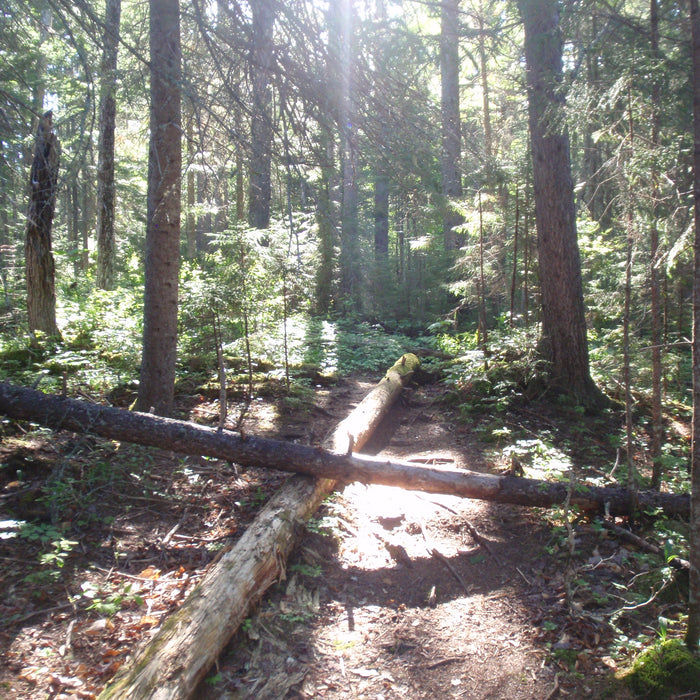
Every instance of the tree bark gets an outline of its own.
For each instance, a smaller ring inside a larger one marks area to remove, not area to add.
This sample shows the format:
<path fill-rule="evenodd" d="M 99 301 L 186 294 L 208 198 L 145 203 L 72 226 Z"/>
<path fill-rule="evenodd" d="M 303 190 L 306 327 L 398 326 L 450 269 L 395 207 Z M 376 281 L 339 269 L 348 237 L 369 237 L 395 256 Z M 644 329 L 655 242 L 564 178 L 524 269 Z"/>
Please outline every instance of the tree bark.
<path fill-rule="evenodd" d="M 389 192 L 390 182 L 389 177 L 386 171 L 386 166 L 381 160 L 376 167 L 374 182 L 374 242 L 375 262 L 379 261 L 384 262 L 388 259 L 389 241 Z"/>
<path fill-rule="evenodd" d="M 341 300 L 347 304 L 348 308 L 359 311 L 361 307 L 360 296 L 360 240 L 358 198 L 359 193 L 360 153 L 359 132 L 357 126 L 357 42 L 355 36 L 355 27 L 356 17 L 354 0 L 341 0 L 338 16 L 340 20 L 339 35 L 339 65 L 340 92 L 338 104 L 338 127 L 340 134 L 340 160 L 342 195 L 340 206 L 340 288 Z M 334 13 L 332 6 L 329 11 Z"/>
<path fill-rule="evenodd" d="M 318 250 L 319 262 L 316 274 L 314 296 L 315 311 L 318 316 L 328 315 L 332 308 L 335 254 L 334 236 L 335 228 L 332 199 L 332 183 L 334 168 L 334 156 L 331 136 L 327 127 L 321 124 L 319 137 L 321 149 L 321 175 L 317 188 L 317 200 L 316 219 L 318 227 Z"/>
<path fill-rule="evenodd" d="M 177 338 L 178 282 L 180 258 L 181 128 L 180 88 L 181 64 L 179 0 L 150 0 L 151 101 L 146 244 L 143 347 L 138 402 L 139 409 L 164 415 L 170 413 L 173 405 Z"/>
<path fill-rule="evenodd" d="M 204 154 L 200 152 L 200 159 L 199 168 L 196 174 L 196 199 L 199 206 L 199 211 L 196 218 L 196 230 L 195 239 L 196 250 L 198 254 L 205 254 L 209 248 L 210 242 L 212 238 L 211 196 L 209 178 Z"/>
<path fill-rule="evenodd" d="M 490 170 L 491 162 L 493 155 L 493 138 L 490 111 L 490 93 L 488 77 L 488 67 L 486 47 L 486 27 L 485 8 L 481 1 L 477 19 L 479 31 L 478 40 L 479 65 L 481 77 L 483 116 L 484 144 L 484 153 Z"/>
<path fill-rule="evenodd" d="M 116 91 L 116 74 L 120 28 L 121 0 L 106 0 L 101 78 L 97 180 L 98 184 L 97 204 L 98 210 L 96 284 L 98 288 L 108 290 L 113 289 L 114 279 L 115 235 L 114 231 L 115 213 L 115 161 Z"/>
<path fill-rule="evenodd" d="M 194 109 L 190 100 L 187 104 L 186 126 L 185 128 L 187 148 L 186 185 L 186 200 L 187 204 L 185 226 L 186 230 L 187 252 L 187 259 L 194 260 L 197 254 L 196 239 L 195 198 L 195 174 L 194 165 L 196 148 L 194 144 Z"/>
<path fill-rule="evenodd" d="M 518 186 L 516 186 L 515 216 L 513 238 L 513 255 L 510 292 L 510 318 L 509 322 L 511 327 L 515 325 L 515 300 L 517 284 L 518 260 L 518 243 L 520 216 L 520 198 L 519 200 L 520 191 Z"/>
<path fill-rule="evenodd" d="M 663 466 L 662 461 L 662 446 L 664 438 L 663 416 L 662 365 L 662 312 L 659 270 L 663 269 L 659 243 L 659 233 L 657 208 L 660 197 L 660 177 L 656 163 L 652 160 L 651 182 L 650 243 L 650 257 L 649 274 L 651 307 L 652 410 L 651 437 L 650 455 L 653 463 L 652 478 L 652 486 L 658 490 L 661 486 Z M 650 27 L 652 56 L 654 65 L 651 100 L 651 146 L 658 153 L 661 149 L 660 129 L 661 125 L 661 86 L 658 74 L 661 62 L 661 55 L 659 47 L 659 31 L 658 0 L 650 0 Z"/>
<path fill-rule="evenodd" d="M 189 697 L 241 623 L 270 586 L 285 576 L 285 563 L 303 529 L 303 525 L 335 485 L 335 480 L 295 476 L 288 480 L 266 505 L 235 546 L 220 557 L 186 601 L 163 625 L 149 645 L 132 659 L 100 696 L 101 700 L 109 698 L 145 698 L 161 700 Z M 331 449 L 349 452 L 361 448 L 395 400 L 419 363 L 415 356 L 404 356 L 336 429 L 325 445 Z"/>
<path fill-rule="evenodd" d="M 40 331 L 50 336 L 57 336 L 59 333 L 56 322 L 55 265 L 52 250 L 52 227 L 57 188 L 60 152 L 58 139 L 53 132 L 52 112 L 48 111 L 41 119 L 37 130 L 35 152 L 30 175 L 30 197 L 27 218 L 25 244 L 28 325 L 30 332 Z"/>
<path fill-rule="evenodd" d="M 273 130 L 271 76 L 273 57 L 273 31 L 275 19 L 275 3 L 268 0 L 259 0 L 252 4 L 252 46 L 250 63 L 251 71 L 253 110 L 251 121 L 251 156 L 249 174 L 249 199 L 248 222 L 251 227 L 261 229 L 269 229 L 272 190 L 271 183 L 271 166 Z"/>
<path fill-rule="evenodd" d="M 592 380 L 590 374 L 579 248 L 578 248 L 568 134 L 565 126 L 564 101 L 561 91 L 562 77 L 562 43 L 557 0 L 518 0 L 525 29 L 525 46 L 531 143 L 542 306 L 542 326 L 541 353 L 551 364 L 552 387 L 574 396 L 582 405 L 596 409 L 604 404 L 604 397 Z"/>
<path fill-rule="evenodd" d="M 446 250 L 455 250 L 458 246 L 458 238 L 455 228 L 463 222 L 462 216 L 454 210 L 452 201 L 462 196 L 461 171 L 461 142 L 459 84 L 459 0 L 441 0 L 440 64 L 441 68 L 441 129 L 442 151 L 441 155 L 442 191 L 444 201 L 443 226 L 444 246 Z"/>
<path fill-rule="evenodd" d="M 347 454 L 367 440 L 362 423 L 371 423 L 400 385 L 400 372 L 408 374 L 419 364 L 416 357 L 408 354 L 405 365 L 395 365 L 377 387 L 337 429 L 329 451 L 314 447 L 249 436 L 190 423 L 47 395 L 28 389 L 0 383 L 0 412 L 11 418 L 36 422 L 51 428 L 93 433 L 108 438 L 163 448 L 185 454 L 210 456 L 235 462 L 242 465 L 276 469 L 349 482 L 374 483 L 424 491 L 519 505 L 543 507 L 564 503 L 569 488 L 566 484 L 509 476 L 492 475 L 457 469 L 432 469 L 411 464 Z M 606 488 L 577 484 L 571 494 L 570 503 L 587 512 L 609 512 L 615 515 L 628 515 L 630 511 L 629 492 L 623 488 Z M 672 517 L 687 517 L 689 513 L 689 496 L 640 490 L 637 495 L 638 507 L 641 511 L 659 508 Z"/>
<path fill-rule="evenodd" d="M 694 139 L 694 221 L 695 227 L 694 250 L 693 353 L 693 422 L 691 492 L 691 514 L 689 532 L 689 556 L 690 566 L 688 620 L 685 642 L 692 651 L 697 652 L 700 641 L 700 8 L 697 0 L 691 0 L 692 57 L 693 71 Z"/>

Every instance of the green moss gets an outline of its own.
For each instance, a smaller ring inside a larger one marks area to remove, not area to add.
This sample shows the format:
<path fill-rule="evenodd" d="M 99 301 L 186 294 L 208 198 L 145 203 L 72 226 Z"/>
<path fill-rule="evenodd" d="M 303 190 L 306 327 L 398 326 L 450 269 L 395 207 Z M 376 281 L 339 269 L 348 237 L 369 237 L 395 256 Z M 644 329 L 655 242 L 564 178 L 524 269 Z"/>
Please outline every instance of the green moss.
<path fill-rule="evenodd" d="M 644 652 L 635 662 L 632 668 L 621 678 L 634 692 L 636 697 L 662 700 L 678 693 L 697 691 L 700 687 L 700 659 L 691 653 L 681 640 L 675 639 L 663 642 Z"/>
<path fill-rule="evenodd" d="M 412 372 L 415 372 L 420 366 L 420 360 L 414 353 L 406 353 L 388 370 L 386 377 L 388 377 L 391 372 L 397 372 L 402 377 Z"/>

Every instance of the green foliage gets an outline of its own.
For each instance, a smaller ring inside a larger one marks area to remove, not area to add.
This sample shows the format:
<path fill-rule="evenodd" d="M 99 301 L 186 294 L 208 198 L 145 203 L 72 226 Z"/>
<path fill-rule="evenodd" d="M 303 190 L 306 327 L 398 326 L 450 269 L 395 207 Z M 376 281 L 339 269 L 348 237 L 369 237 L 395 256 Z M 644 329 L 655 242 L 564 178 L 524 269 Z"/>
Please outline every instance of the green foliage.
<path fill-rule="evenodd" d="M 18 531 L 18 536 L 31 542 L 50 547 L 48 551 L 38 553 L 38 560 L 41 568 L 25 577 L 28 584 L 38 584 L 50 582 L 59 579 L 66 562 L 74 548 L 78 545 L 77 541 L 67 539 L 60 530 L 52 525 L 23 522 Z"/>
<path fill-rule="evenodd" d="M 132 605 L 140 606 L 144 603 L 141 596 L 132 592 L 133 585 L 129 582 L 110 585 L 109 590 L 100 585 L 85 580 L 81 585 L 81 597 L 87 601 L 86 609 L 110 617 L 114 615 L 124 607 Z"/>
<path fill-rule="evenodd" d="M 446 384 L 452 391 L 462 410 L 467 413 L 488 408 L 504 411 L 512 402 L 525 397 L 532 398 L 543 391 L 547 368 L 547 364 L 538 356 L 536 331 L 532 328 L 491 331 L 487 344 L 480 348 L 476 349 L 476 339 L 473 334 L 464 333 L 457 336 L 441 334 L 436 338 L 438 347 L 459 356 L 444 369 Z"/>
<path fill-rule="evenodd" d="M 205 681 L 206 684 L 213 687 L 221 683 L 224 679 L 223 675 L 219 671 L 213 675 L 206 678 Z"/>
<path fill-rule="evenodd" d="M 294 563 L 290 568 L 290 570 L 298 573 L 304 576 L 311 578 L 317 578 L 321 576 L 323 572 L 322 567 L 318 565 L 313 565 L 305 563 Z"/>
<path fill-rule="evenodd" d="M 700 686 L 700 658 L 694 656 L 679 639 L 671 639 L 660 643 L 643 652 L 636 660 L 632 668 L 621 677 L 637 696 L 659 700 L 676 696 L 680 693 L 694 693 Z"/>
<path fill-rule="evenodd" d="M 0 333 L 0 378 L 31 386 L 40 380 L 47 391 L 60 392 L 65 383 L 71 387 L 76 385 L 91 390 L 103 391 L 121 382 L 124 378 L 131 379 L 136 375 L 140 353 L 142 312 L 140 299 L 133 290 L 121 289 L 113 292 L 95 291 L 91 294 L 67 296 L 62 299 L 58 314 L 63 336 L 62 341 L 35 336 Z"/>

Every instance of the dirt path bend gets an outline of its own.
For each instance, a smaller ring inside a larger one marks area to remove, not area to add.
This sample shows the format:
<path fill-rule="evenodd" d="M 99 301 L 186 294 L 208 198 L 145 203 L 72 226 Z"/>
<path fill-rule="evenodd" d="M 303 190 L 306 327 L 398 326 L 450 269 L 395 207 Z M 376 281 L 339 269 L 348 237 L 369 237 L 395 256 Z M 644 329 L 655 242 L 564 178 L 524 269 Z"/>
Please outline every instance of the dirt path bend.
<path fill-rule="evenodd" d="M 534 514 L 525 509 L 405 491 L 393 487 L 349 485 L 325 505 L 288 568 L 287 576 L 234 641 L 219 663 L 218 673 L 201 686 L 200 698 L 494 698 L 520 699 L 553 697 L 561 688 L 560 667 L 553 662 L 545 610 L 559 610 L 563 607 L 562 577 L 544 548 L 551 535 Z M 440 419 L 434 387 L 417 390 L 391 412 L 366 450 L 419 463 L 484 469 L 485 461 L 471 435 Z M 608 671 L 607 667 L 587 668 L 584 656 L 579 660 L 571 635 L 564 631 L 553 641 L 572 651 L 569 661 L 582 671 L 565 691 L 569 697 L 593 697 L 596 677 Z"/>

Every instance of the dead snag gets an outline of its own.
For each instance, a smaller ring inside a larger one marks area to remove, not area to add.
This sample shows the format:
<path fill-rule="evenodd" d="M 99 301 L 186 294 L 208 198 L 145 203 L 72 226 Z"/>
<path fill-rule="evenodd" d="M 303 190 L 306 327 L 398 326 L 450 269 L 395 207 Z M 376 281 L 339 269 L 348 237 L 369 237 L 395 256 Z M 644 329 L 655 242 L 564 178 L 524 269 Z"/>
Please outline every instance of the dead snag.
<path fill-rule="evenodd" d="M 41 117 L 37 131 L 35 149 L 31 170 L 29 203 L 27 217 L 25 243 L 25 258 L 27 285 L 27 305 L 28 321 L 30 332 L 40 331 L 50 336 L 58 336 L 59 332 L 56 323 L 55 266 L 52 250 L 52 227 L 58 182 L 60 149 L 57 137 L 53 131 L 52 111 L 48 111 Z"/>

